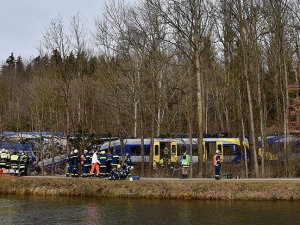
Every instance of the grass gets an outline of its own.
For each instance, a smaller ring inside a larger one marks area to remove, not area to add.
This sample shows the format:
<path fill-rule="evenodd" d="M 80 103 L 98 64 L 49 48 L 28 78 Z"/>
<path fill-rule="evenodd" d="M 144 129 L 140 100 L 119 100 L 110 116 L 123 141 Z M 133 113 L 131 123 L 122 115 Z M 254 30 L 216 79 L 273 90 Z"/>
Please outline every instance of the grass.
<path fill-rule="evenodd" d="M 1 179 L 0 186 L 0 194 L 35 195 L 64 196 L 91 196 L 106 197 L 129 198 L 164 199 L 191 199 L 214 200 L 300 200 L 300 182 L 290 181 L 274 181 L 270 182 L 262 181 L 246 182 L 248 181 L 230 182 L 214 181 L 214 180 L 202 182 L 201 180 L 195 182 L 167 181 L 147 181 L 143 180 L 131 182 L 127 181 L 113 181 L 97 179 L 73 179 L 45 178 L 41 179 L 37 178 L 31 178 L 14 177 Z"/>

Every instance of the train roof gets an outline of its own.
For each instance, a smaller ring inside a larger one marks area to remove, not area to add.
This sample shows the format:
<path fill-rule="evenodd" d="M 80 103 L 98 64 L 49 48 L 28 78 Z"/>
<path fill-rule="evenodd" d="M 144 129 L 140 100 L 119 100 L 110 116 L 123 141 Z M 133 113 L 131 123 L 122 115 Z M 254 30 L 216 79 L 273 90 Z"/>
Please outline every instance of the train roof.
<path fill-rule="evenodd" d="M 219 141 L 223 143 L 224 144 L 231 144 L 240 145 L 240 139 L 238 138 L 203 138 L 203 141 L 211 143 Z M 156 138 L 153 140 L 159 142 L 163 143 L 176 142 L 179 144 L 190 144 L 190 139 L 188 138 Z M 111 148 L 113 148 L 121 145 L 121 140 L 115 140 L 113 141 L 108 141 L 104 143 L 100 146 L 100 150 Z M 141 139 L 124 139 L 123 142 L 124 145 L 140 145 L 141 143 Z M 145 138 L 144 141 L 144 145 L 150 145 L 151 141 L 151 139 L 149 138 Z M 198 139 L 196 138 L 192 138 L 192 142 L 193 144 L 197 144 L 198 143 Z M 249 146 L 248 139 L 244 139 L 244 145 Z"/>

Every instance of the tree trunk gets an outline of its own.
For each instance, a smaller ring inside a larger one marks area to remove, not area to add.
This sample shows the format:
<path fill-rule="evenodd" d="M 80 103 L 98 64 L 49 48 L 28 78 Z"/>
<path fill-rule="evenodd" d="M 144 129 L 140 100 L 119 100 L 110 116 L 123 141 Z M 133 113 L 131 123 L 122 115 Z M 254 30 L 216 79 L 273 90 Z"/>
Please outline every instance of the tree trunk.
<path fill-rule="evenodd" d="M 203 177 L 203 170 L 204 166 L 203 161 L 203 148 L 202 144 L 203 140 L 203 133 L 204 129 L 203 124 L 203 99 L 202 80 L 200 54 L 201 50 L 200 49 L 200 38 L 199 17 L 198 10 L 199 6 L 199 2 L 197 1 L 196 0 L 196 4 L 195 9 L 196 7 L 194 18 L 195 18 L 194 31 L 194 40 L 195 46 L 194 50 L 195 70 L 195 75 L 197 82 L 197 112 L 198 132 L 197 130 L 198 136 L 198 162 L 199 174 L 198 172 L 199 177 Z"/>
<path fill-rule="evenodd" d="M 238 10 L 239 28 L 241 43 L 243 62 L 243 71 L 246 82 L 247 97 L 248 101 L 249 119 L 249 132 L 250 150 L 252 155 L 255 173 L 256 177 L 259 177 L 259 171 L 257 157 L 256 146 L 254 122 L 253 111 L 252 98 L 250 84 L 248 69 L 248 65 L 249 61 L 247 56 L 248 54 L 246 46 L 246 41 L 244 31 L 245 27 L 244 26 L 245 21 L 243 21 L 241 0 L 239 0 L 238 3 Z"/>
<path fill-rule="evenodd" d="M 264 127 L 265 122 L 264 115 L 264 107 L 262 103 L 261 83 L 261 78 L 259 68 L 257 70 L 257 76 L 258 100 L 259 109 L 260 117 L 260 124 L 261 142 L 261 172 L 263 178 L 265 175 L 265 142 Z"/>
<path fill-rule="evenodd" d="M 245 69 L 246 77 L 247 93 L 249 112 L 249 117 L 250 135 L 250 150 L 252 153 L 254 166 L 255 172 L 256 177 L 259 177 L 259 171 L 257 157 L 256 146 L 255 131 L 254 124 L 253 109 L 251 92 L 250 87 L 249 76 L 246 70 L 248 69 L 246 67 Z"/>
<path fill-rule="evenodd" d="M 190 170 L 190 176 L 192 179 L 193 175 L 193 150 L 192 135 L 193 131 L 192 130 L 192 122 L 191 107 L 190 107 L 192 104 L 192 97 L 189 91 L 185 94 L 186 100 L 186 107 L 185 105 L 187 112 L 187 120 L 188 126 L 189 142 L 189 146 L 191 159 Z"/>
<path fill-rule="evenodd" d="M 240 116 L 241 124 L 242 132 L 242 136 L 241 140 L 243 144 L 244 155 L 245 171 L 245 175 L 247 179 L 248 177 L 248 173 L 249 175 L 248 168 L 248 164 L 247 149 L 244 143 L 245 137 L 246 136 L 245 133 L 245 128 L 243 116 L 242 109 L 242 98 L 240 88 L 238 90 L 239 95 L 239 99 L 238 114 L 239 118 Z"/>
<path fill-rule="evenodd" d="M 286 175 L 289 177 L 291 177 L 291 167 L 289 164 L 290 159 L 289 144 L 289 102 L 288 83 L 288 76 L 286 62 L 285 56 L 283 56 L 284 77 L 284 91 L 285 89 L 284 98 L 284 134 L 285 138 L 284 145 L 285 159 L 285 163 Z"/>
<path fill-rule="evenodd" d="M 152 176 L 153 162 L 153 156 L 154 146 L 155 128 L 155 119 L 156 115 L 155 110 L 155 87 L 154 78 L 155 76 L 153 72 L 153 79 L 151 83 L 152 93 L 152 98 L 150 102 L 151 104 L 151 132 L 150 130 L 151 135 L 150 148 L 149 160 L 148 171 L 148 175 L 149 177 Z"/>
<path fill-rule="evenodd" d="M 160 135 L 160 131 L 161 127 L 160 128 L 162 117 L 162 108 L 161 110 L 162 106 L 161 105 L 163 92 L 162 87 L 162 83 L 163 75 L 162 71 L 159 71 L 158 88 L 158 94 L 159 92 L 158 96 L 157 115 L 157 121 L 156 136 L 158 137 Z"/>
<path fill-rule="evenodd" d="M 138 101 L 136 100 L 136 96 L 134 96 L 134 122 L 133 135 L 136 139 L 137 135 L 137 122 L 138 118 L 137 118 L 138 116 L 138 112 L 137 114 L 138 108 Z"/>

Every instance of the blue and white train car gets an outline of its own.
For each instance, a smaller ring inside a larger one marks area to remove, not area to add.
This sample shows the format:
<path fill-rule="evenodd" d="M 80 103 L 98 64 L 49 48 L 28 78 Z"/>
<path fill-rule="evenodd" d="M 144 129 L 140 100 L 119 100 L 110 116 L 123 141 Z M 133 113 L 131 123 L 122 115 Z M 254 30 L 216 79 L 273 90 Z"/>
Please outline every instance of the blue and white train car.
<path fill-rule="evenodd" d="M 198 163 L 198 142 L 197 138 L 192 138 L 192 149 L 190 149 L 190 138 L 155 138 L 153 142 L 153 161 L 157 163 L 162 163 L 162 160 L 167 158 L 171 164 L 179 162 L 182 154 L 186 151 L 192 154 L 192 159 L 193 163 Z M 236 163 L 240 163 L 241 159 L 241 153 L 244 149 L 243 148 L 244 146 L 247 150 L 249 147 L 248 141 L 249 140 L 245 139 L 242 144 L 239 138 L 203 138 L 203 147 L 204 151 L 203 156 L 203 161 L 212 161 L 213 156 L 217 150 L 221 150 L 222 160 L 223 162 Z M 115 140 L 110 142 L 106 142 L 100 146 L 99 150 L 111 151 L 111 152 L 115 149 L 116 153 L 121 156 L 127 153 L 131 154 L 132 158 L 132 162 L 137 163 L 142 161 L 141 154 L 141 139 L 124 139 L 122 144 L 120 140 Z M 144 142 L 144 161 L 149 162 L 150 149 L 151 143 L 151 139 L 145 137 Z"/>

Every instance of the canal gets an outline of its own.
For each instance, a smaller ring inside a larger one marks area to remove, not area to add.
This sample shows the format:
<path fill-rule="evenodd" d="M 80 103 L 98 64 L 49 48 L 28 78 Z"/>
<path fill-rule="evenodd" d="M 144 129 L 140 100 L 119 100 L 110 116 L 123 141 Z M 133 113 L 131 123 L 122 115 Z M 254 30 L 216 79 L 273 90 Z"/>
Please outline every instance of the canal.
<path fill-rule="evenodd" d="M 25 196 L 8 196 L 0 195 L 0 223 L 5 225 L 16 224 L 24 225 L 35 224 L 41 225 L 52 224 L 68 224 L 72 225 L 83 224 L 119 224 L 126 225 L 143 224 L 141 225 L 151 224 L 155 225 L 162 224 L 182 225 L 189 224 L 207 224 L 211 225 L 218 224 L 287 224 L 300 224 L 300 201 L 201 201 L 179 200 L 159 200 L 125 199 L 93 198 L 63 197 L 47 197 Z"/>

